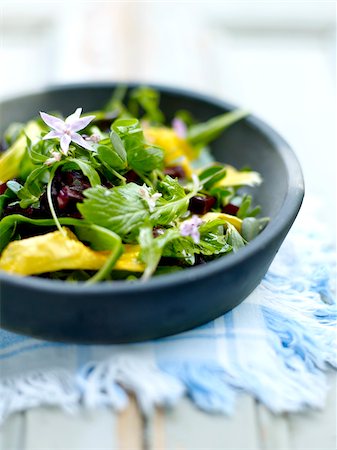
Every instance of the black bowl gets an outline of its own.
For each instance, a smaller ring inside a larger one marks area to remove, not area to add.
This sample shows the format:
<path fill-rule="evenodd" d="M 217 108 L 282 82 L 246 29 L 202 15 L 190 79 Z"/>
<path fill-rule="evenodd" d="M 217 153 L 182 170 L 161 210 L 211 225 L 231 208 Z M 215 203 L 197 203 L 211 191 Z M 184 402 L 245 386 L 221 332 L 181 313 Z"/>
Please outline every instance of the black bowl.
<path fill-rule="evenodd" d="M 304 193 L 304 183 L 299 163 L 289 146 L 274 130 L 253 115 L 233 126 L 211 145 L 215 159 L 239 167 L 248 165 L 263 175 L 264 183 L 254 190 L 254 198 L 263 208 L 263 215 L 272 219 L 263 232 L 248 245 L 235 254 L 231 254 L 212 262 L 175 273 L 156 277 L 145 283 L 123 281 L 100 283 L 93 286 L 75 285 L 57 281 L 28 277 L 24 278 L 0 272 L 1 316 L 1 326 L 5 329 L 46 339 L 82 343 L 117 343 L 138 341 L 161 337 L 191 329 L 223 314 L 239 304 L 259 283 L 266 272 L 299 211 Z M 40 110 L 48 111 L 58 110 L 67 115 L 80 106 L 85 112 L 103 107 L 117 84 L 104 84 L 80 85 L 52 88 L 42 92 L 5 101 L 1 106 L 2 119 L 0 133 L 13 121 L 25 121 L 37 115 Z M 232 105 L 198 94 L 173 88 L 153 86 L 161 92 L 161 107 L 169 119 L 176 111 L 183 108 L 189 110 L 201 121 L 232 109 Z"/>

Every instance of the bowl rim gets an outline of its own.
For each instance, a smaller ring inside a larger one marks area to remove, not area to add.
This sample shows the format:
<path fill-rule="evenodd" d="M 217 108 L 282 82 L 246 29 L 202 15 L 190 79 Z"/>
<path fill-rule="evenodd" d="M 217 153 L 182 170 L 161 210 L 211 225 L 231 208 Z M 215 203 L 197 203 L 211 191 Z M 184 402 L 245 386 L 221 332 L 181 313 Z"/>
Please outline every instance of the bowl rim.
<path fill-rule="evenodd" d="M 140 280 L 126 283 L 125 281 L 103 282 L 92 285 L 81 283 L 72 284 L 59 280 L 43 279 L 31 276 L 25 277 L 0 271 L 0 281 L 9 284 L 44 291 L 48 288 L 63 294 L 99 294 L 104 293 L 119 294 L 135 292 L 145 292 L 201 280 L 230 268 L 240 265 L 243 260 L 252 257 L 290 227 L 301 206 L 304 195 L 304 179 L 300 164 L 293 150 L 280 134 L 260 118 L 253 114 L 250 114 L 242 120 L 247 122 L 249 126 L 256 129 L 266 137 L 281 157 L 285 165 L 288 176 L 287 191 L 283 202 L 278 212 L 261 234 L 238 252 L 202 265 L 192 267 L 175 273 L 159 275 L 144 282 Z M 133 81 L 114 81 L 112 82 L 94 82 L 61 84 L 48 86 L 43 89 L 4 99 L 0 103 L 0 109 L 7 103 L 43 94 L 76 89 L 112 89 L 119 85 L 125 85 L 129 88 L 145 85 L 164 93 L 190 97 L 198 101 L 205 102 L 229 111 L 237 108 L 236 105 L 210 95 L 183 88 L 158 84 Z"/>

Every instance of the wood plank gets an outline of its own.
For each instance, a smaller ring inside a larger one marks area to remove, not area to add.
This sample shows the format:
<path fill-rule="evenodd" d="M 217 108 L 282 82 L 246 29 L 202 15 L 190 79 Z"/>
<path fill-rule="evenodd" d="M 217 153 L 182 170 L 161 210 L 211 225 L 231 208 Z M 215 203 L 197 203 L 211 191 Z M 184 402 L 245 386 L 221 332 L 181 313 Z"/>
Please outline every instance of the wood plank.
<path fill-rule="evenodd" d="M 254 399 L 244 394 L 239 400 L 234 413 L 230 418 L 219 414 L 208 414 L 197 409 L 188 399 L 184 398 L 175 409 L 168 411 L 159 409 L 150 421 L 148 431 L 148 448 L 151 450 L 186 450 L 209 449 L 214 450 L 228 448 L 232 450 L 254 450 L 259 449 L 259 439 L 255 413 Z"/>
<path fill-rule="evenodd" d="M 25 413 L 16 413 L 9 417 L 3 424 L 0 428 L 0 449 L 5 450 L 24 450 L 25 428 Z"/>
<path fill-rule="evenodd" d="M 26 436 L 24 450 L 115 450 L 140 450 L 142 447 L 142 420 L 134 400 L 132 400 L 128 408 L 120 414 L 116 414 L 110 409 L 85 410 L 81 409 L 76 413 L 71 415 L 59 409 L 48 407 L 40 407 L 27 412 Z"/>
<path fill-rule="evenodd" d="M 257 402 L 256 405 L 256 417 L 258 426 L 261 450 L 290 450 L 290 441 L 289 430 L 288 415 L 286 414 L 276 415 L 271 412 L 261 403 Z"/>
<path fill-rule="evenodd" d="M 117 436 L 118 440 L 119 450 L 141 450 L 143 447 L 143 439 L 144 421 L 142 416 L 137 405 L 135 398 L 131 395 L 129 407 L 117 416 Z"/>
<path fill-rule="evenodd" d="M 289 415 L 289 425 L 291 444 L 291 449 L 298 450 L 336 450 L 337 446 L 336 425 L 337 416 L 336 411 L 337 407 L 336 392 L 337 377 L 335 372 L 329 374 L 328 379 L 331 386 L 330 392 L 328 393 L 327 404 L 323 411 L 310 411 L 305 413 Z"/>

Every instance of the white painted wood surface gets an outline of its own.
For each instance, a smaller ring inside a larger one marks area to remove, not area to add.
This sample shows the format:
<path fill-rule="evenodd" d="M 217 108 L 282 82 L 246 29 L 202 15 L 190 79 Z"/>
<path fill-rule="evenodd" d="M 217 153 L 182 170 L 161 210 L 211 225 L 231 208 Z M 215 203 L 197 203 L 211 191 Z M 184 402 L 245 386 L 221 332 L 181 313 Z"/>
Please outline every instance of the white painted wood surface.
<path fill-rule="evenodd" d="M 276 127 L 293 145 L 303 166 L 308 195 L 320 196 L 324 209 L 333 213 L 323 215 L 334 235 L 334 224 L 336 147 L 335 128 L 336 119 L 335 64 L 335 2 L 321 1 L 295 2 L 269 1 L 233 2 L 94 2 L 39 2 L 9 2 L 0 0 L 2 40 L 0 82 L 0 98 L 6 97 L 50 84 L 78 81 L 111 80 L 136 80 L 177 85 L 209 93 L 247 107 Z M 336 375 L 330 376 L 333 387 L 325 411 L 302 414 L 275 416 L 248 396 L 241 397 L 233 417 L 215 416 L 202 413 L 185 398 L 174 411 L 159 411 L 149 420 L 143 421 L 133 401 L 127 411 L 118 416 L 109 410 L 83 411 L 71 416 L 53 408 L 41 408 L 12 415 L 0 430 L 0 450 L 62 450 L 74 449 L 168 450 L 229 449 L 252 450 L 336 450 Z"/>
<path fill-rule="evenodd" d="M 326 407 L 323 411 L 311 411 L 300 414 L 292 414 L 274 415 L 263 406 L 245 394 L 240 397 L 234 415 L 230 417 L 207 414 L 199 410 L 186 398 L 181 401 L 177 408 L 169 411 L 158 410 L 154 416 L 145 420 L 141 416 L 133 399 L 126 411 L 118 415 L 109 409 L 90 411 L 79 410 L 76 414 L 65 413 L 55 408 L 43 407 L 12 415 L 0 429 L 0 450 L 218 450 L 222 449 L 239 450 L 336 450 L 336 376 L 333 372 L 329 378 L 332 386 Z"/>

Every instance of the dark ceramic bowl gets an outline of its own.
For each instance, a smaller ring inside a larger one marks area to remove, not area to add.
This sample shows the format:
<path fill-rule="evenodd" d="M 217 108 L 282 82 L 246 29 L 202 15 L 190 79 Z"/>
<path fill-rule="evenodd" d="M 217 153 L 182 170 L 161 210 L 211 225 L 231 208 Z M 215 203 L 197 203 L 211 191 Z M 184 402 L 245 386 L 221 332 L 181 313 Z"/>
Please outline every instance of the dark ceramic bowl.
<path fill-rule="evenodd" d="M 231 254 L 212 262 L 176 273 L 156 277 L 145 283 L 139 282 L 130 283 L 120 281 L 89 286 L 68 284 L 63 282 L 30 277 L 24 278 L 0 272 L 1 291 L 1 326 L 9 330 L 46 339 L 82 343 L 117 343 L 138 341 L 161 337 L 193 328 L 219 316 L 236 306 L 259 284 L 290 228 L 299 210 L 304 194 L 303 178 L 298 161 L 286 142 L 269 126 L 254 116 L 250 116 L 227 130 L 211 147 L 216 160 L 240 167 L 248 165 L 263 175 L 264 183 L 254 190 L 254 200 L 263 207 L 263 215 L 272 219 L 263 232 L 247 246 L 235 254 Z M 13 121 L 25 121 L 37 115 L 38 111 L 58 110 L 67 115 L 80 106 L 85 112 L 101 108 L 109 98 L 116 84 L 94 84 L 51 88 L 46 91 L 5 101 L 1 106 L 2 119 L 0 133 Z M 153 86 L 161 92 L 161 107 L 169 119 L 176 111 L 183 108 L 191 111 L 197 119 L 203 121 L 234 107 L 216 99 L 190 92 L 172 88 Z"/>

